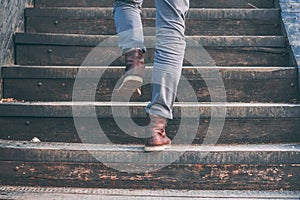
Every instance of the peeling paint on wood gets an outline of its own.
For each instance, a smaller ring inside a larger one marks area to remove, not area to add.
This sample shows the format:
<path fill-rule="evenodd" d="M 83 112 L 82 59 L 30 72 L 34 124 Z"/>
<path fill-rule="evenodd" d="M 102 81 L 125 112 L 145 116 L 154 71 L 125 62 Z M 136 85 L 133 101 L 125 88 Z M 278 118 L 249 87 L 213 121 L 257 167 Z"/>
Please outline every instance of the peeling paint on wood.
<path fill-rule="evenodd" d="M 45 186 L 58 187 L 74 187 L 97 188 L 109 188 L 114 189 L 118 188 L 127 189 L 167 189 L 222 190 L 230 189 L 237 190 L 271 190 L 299 190 L 299 166 L 287 165 L 171 165 L 156 172 L 140 174 L 130 174 L 110 169 L 99 163 L 81 164 L 83 163 L 46 163 L 34 162 L 30 163 L 26 162 L 2 162 L 0 164 L 0 183 L 7 185 Z M 13 170 L 16 166 L 20 167 L 18 171 Z"/>

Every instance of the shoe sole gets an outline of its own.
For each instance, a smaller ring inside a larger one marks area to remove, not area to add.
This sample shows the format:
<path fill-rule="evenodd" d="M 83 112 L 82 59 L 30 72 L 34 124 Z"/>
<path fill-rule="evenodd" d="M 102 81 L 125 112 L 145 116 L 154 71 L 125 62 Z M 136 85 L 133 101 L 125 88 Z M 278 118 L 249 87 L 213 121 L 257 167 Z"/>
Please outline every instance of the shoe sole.
<path fill-rule="evenodd" d="M 122 82 L 122 83 L 118 89 L 117 88 L 118 93 L 124 93 L 122 92 L 130 93 L 134 92 L 136 89 L 139 95 L 141 95 L 140 87 L 142 86 L 143 80 L 141 77 L 137 76 L 130 75 L 132 76 L 126 76 Z"/>
<path fill-rule="evenodd" d="M 144 149 L 145 152 L 153 152 L 162 151 L 166 149 L 171 147 L 171 144 L 167 144 L 169 145 L 155 146 L 145 146 Z"/>

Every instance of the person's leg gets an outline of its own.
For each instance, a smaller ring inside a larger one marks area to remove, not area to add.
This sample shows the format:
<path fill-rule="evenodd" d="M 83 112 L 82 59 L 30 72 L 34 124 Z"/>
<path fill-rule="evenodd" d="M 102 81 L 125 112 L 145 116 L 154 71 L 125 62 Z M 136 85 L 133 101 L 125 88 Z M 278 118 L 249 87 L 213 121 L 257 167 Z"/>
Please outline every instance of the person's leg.
<path fill-rule="evenodd" d="M 189 0 L 156 0 L 156 48 L 152 79 L 152 98 L 151 102 L 146 109 L 149 114 L 155 115 L 169 119 L 173 118 L 172 112 L 173 104 L 176 98 L 177 88 L 181 74 L 182 67 L 186 45 L 184 33 L 185 31 L 185 16 L 189 7 Z"/>
<path fill-rule="evenodd" d="M 148 131 L 151 136 L 146 140 L 145 147 L 145 151 L 161 151 L 171 144 L 171 140 L 166 136 L 165 127 L 167 123 L 167 119 L 172 119 L 173 117 L 172 111 L 177 91 L 177 87 L 180 79 L 186 44 L 184 35 L 185 29 L 185 17 L 189 7 L 189 0 L 156 0 L 156 48 L 152 78 L 152 99 L 146 108 L 147 113 L 150 115 L 151 120 Z"/>
<path fill-rule="evenodd" d="M 123 54 L 127 52 L 128 50 L 133 49 L 140 49 L 145 50 L 144 42 L 143 29 L 141 19 L 141 7 L 144 0 L 115 0 L 114 5 L 114 20 L 119 39 L 119 45 L 121 49 Z"/>
<path fill-rule="evenodd" d="M 114 16 L 115 24 L 119 39 L 119 45 L 125 58 L 125 63 L 126 67 L 125 72 L 120 85 L 118 87 L 118 91 L 122 93 L 130 93 L 136 89 L 140 87 L 143 81 L 144 67 L 145 69 L 144 60 L 144 55 L 143 55 L 146 50 L 144 43 L 143 29 L 141 19 L 141 7 L 144 0 L 115 0 L 114 5 Z"/>

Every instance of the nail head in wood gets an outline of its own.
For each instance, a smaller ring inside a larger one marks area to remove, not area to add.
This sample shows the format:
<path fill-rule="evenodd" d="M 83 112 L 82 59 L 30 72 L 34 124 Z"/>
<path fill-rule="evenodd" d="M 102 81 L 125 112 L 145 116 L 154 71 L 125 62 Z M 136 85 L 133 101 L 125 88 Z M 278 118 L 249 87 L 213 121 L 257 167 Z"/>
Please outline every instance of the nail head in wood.
<path fill-rule="evenodd" d="M 290 85 L 292 86 L 290 87 L 295 87 L 295 83 L 293 82 L 292 81 Z"/>
<path fill-rule="evenodd" d="M 16 166 L 14 169 L 14 171 L 19 171 L 20 169 L 20 167 Z"/>

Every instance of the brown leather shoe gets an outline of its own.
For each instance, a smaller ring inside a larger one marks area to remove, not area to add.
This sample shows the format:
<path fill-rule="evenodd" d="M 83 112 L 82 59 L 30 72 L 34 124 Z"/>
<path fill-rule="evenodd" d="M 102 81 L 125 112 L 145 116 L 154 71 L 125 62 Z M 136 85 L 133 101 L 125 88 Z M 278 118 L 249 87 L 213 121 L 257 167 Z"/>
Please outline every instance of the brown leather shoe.
<path fill-rule="evenodd" d="M 139 90 L 138 92 L 140 96 L 141 94 L 140 87 L 142 86 L 144 73 L 145 68 L 144 59 L 144 52 L 140 49 L 135 49 L 134 50 L 130 50 L 130 51 L 125 53 L 125 65 L 126 67 L 124 75 L 121 83 L 117 90 L 120 92 L 131 93 L 138 89 Z"/>
<path fill-rule="evenodd" d="M 167 120 L 164 118 L 157 116 L 150 116 L 151 120 L 148 131 L 151 136 L 150 137 L 146 139 L 145 145 L 145 149 L 143 149 L 147 152 L 157 151 L 161 151 L 165 149 L 171 145 L 171 141 L 167 136 L 165 131 L 166 123 L 167 125 Z"/>

